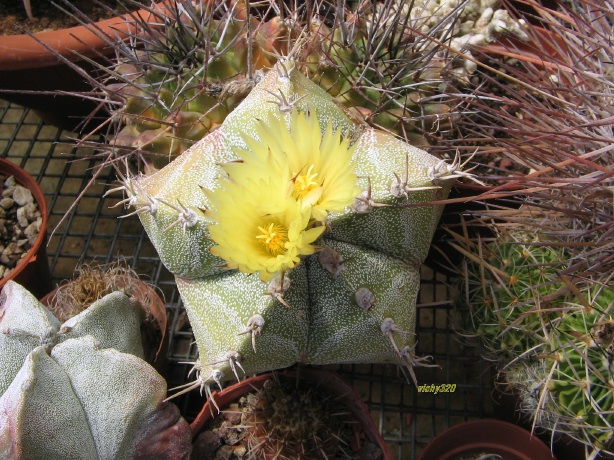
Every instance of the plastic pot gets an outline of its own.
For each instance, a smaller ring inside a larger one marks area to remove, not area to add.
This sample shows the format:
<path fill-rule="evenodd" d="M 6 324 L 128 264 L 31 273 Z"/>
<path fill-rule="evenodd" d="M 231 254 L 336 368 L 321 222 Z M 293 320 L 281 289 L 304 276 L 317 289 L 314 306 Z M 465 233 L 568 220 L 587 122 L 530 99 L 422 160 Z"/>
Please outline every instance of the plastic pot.
<path fill-rule="evenodd" d="M 468 458 L 472 455 L 483 454 L 495 454 L 506 460 L 556 460 L 548 446 L 536 436 L 514 424 L 493 419 L 482 419 L 460 423 L 445 430 L 432 439 L 419 455 L 418 460 L 453 460 Z"/>
<path fill-rule="evenodd" d="M 354 429 L 351 450 L 357 453 L 366 442 L 376 445 L 381 451 L 380 459 L 387 460 L 391 458 L 389 449 L 379 432 L 367 406 L 362 400 L 357 392 L 342 379 L 334 373 L 317 369 L 305 368 L 300 368 L 264 374 L 245 379 L 219 392 L 215 392 L 212 397 L 221 411 L 248 394 L 261 389 L 266 381 L 273 378 L 306 381 L 311 388 L 317 388 L 345 407 L 352 415 L 356 422 Z M 191 425 L 194 440 L 199 435 L 204 426 L 218 414 L 217 409 L 209 399 Z"/>
<path fill-rule="evenodd" d="M 9 279 L 11 279 L 22 285 L 39 299 L 53 289 L 46 251 L 48 216 L 48 210 L 44 193 L 34 178 L 24 170 L 16 165 L 0 157 L 0 173 L 3 177 L 14 176 L 18 184 L 30 190 L 37 204 L 42 217 L 41 229 L 34 243 L 23 258 L 17 264 L 9 274 L 0 279 L 0 291 Z"/>

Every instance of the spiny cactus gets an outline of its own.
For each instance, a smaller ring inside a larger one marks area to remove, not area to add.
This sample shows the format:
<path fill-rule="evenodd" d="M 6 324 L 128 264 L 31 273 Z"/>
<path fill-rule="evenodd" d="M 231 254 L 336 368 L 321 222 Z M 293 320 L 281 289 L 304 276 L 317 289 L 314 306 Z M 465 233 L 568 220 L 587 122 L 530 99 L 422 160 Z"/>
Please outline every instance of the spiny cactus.
<path fill-rule="evenodd" d="M 533 418 L 535 426 L 567 434 L 585 444 L 589 452 L 613 453 L 614 413 L 614 383 L 612 379 L 612 368 L 614 357 L 614 290 L 609 286 L 582 293 L 581 303 L 568 303 L 565 313 L 557 328 L 553 330 L 547 341 L 527 359 L 518 361 L 506 371 L 506 380 L 520 395 L 521 411 Z"/>
<path fill-rule="evenodd" d="M 243 394 L 225 406 L 219 417 L 209 417 L 211 401 L 203 409 L 206 419 L 203 430 L 194 446 L 194 453 L 202 452 L 212 458 L 232 446 L 232 450 L 244 449 L 248 458 L 281 458 L 291 460 L 306 458 L 322 459 L 327 458 L 343 459 L 366 458 L 378 459 L 390 457 L 382 441 L 373 436 L 374 426 L 370 427 L 366 407 L 360 405 L 356 393 L 337 377 L 325 372 L 309 369 L 301 369 L 296 374 L 291 371 L 261 375 L 243 383 Z M 240 386 L 228 390 L 237 394 Z M 228 403 L 227 397 L 221 396 Z M 352 439 L 361 440 L 353 443 Z M 198 420 L 194 423 L 199 426 Z"/>
<path fill-rule="evenodd" d="M 106 77 L 119 82 L 106 84 L 104 89 L 111 99 L 110 105 L 115 113 L 122 118 L 123 127 L 112 142 L 118 147 L 133 148 L 150 154 L 149 162 L 158 167 L 165 164 L 220 124 L 253 85 L 253 81 L 246 80 L 246 25 L 245 8 L 239 1 L 226 5 L 213 2 L 195 3 L 183 1 L 159 8 L 151 8 L 150 17 L 134 21 L 140 32 L 135 38 L 136 43 L 118 44 L 119 61 Z M 269 53 L 283 46 L 285 40 L 275 40 L 286 28 L 278 21 L 262 24 L 253 37 L 256 41 L 267 40 L 261 34 L 269 34 Z M 270 64 L 266 53 L 267 47 L 263 46 L 256 51 L 252 72 Z"/>
<path fill-rule="evenodd" d="M 501 360 L 512 359 L 542 344 L 556 327 L 562 315 L 561 306 L 570 295 L 570 291 L 558 274 L 566 268 L 567 258 L 564 251 L 554 245 L 555 242 L 539 241 L 539 234 L 529 234 L 511 230 L 495 237 L 490 243 L 464 241 L 466 246 L 461 249 L 470 256 L 463 269 L 465 275 L 458 280 L 461 291 L 459 307 L 470 314 L 464 315 L 466 333 L 477 336 L 492 359 Z"/>
<path fill-rule="evenodd" d="M 497 56 L 477 72 L 485 83 L 468 97 L 455 94 L 467 104 L 458 125 L 467 134 L 466 147 L 458 137 L 441 143 L 442 149 L 457 148 L 478 151 L 474 157 L 481 180 L 494 187 L 479 199 L 500 198 L 497 203 L 482 212 L 475 212 L 472 221 L 498 228 L 515 228 L 527 233 L 540 234 L 539 240 L 555 240 L 565 251 L 568 263 L 563 274 L 579 280 L 608 278 L 614 267 L 614 241 L 609 237 L 614 227 L 611 193 L 614 136 L 609 121 L 614 114 L 611 102 L 614 91 L 610 61 L 614 60 L 614 46 L 606 39 L 611 35 L 614 18 L 614 1 L 581 0 L 572 4 L 556 2 L 560 11 L 553 12 L 536 1 L 525 2 L 535 10 L 536 20 L 541 26 L 528 25 L 525 31 L 530 38 L 530 42 L 506 41 L 483 48 L 483 55 Z"/>
<path fill-rule="evenodd" d="M 388 362 L 404 365 L 413 377 L 413 366 L 425 363 L 415 355 L 415 302 L 419 284 L 419 268 L 426 255 L 443 206 L 421 204 L 445 198 L 456 178 L 465 174 L 384 132 L 353 124 L 328 94 L 298 71 L 292 59 L 279 62 L 217 129 L 164 168 L 149 176 L 121 174 L 127 205 L 134 207 L 163 262 L 174 274 L 199 347 L 198 378 L 194 387 L 291 365 L 296 362 L 319 364 L 351 362 Z"/>
<path fill-rule="evenodd" d="M 190 429 L 175 407 L 163 402 L 166 392 L 166 384 L 163 378 L 141 358 L 143 354 L 140 336 L 142 312 L 125 294 L 118 292 L 110 293 L 81 313 L 62 324 L 25 289 L 10 280 L 0 294 L 1 307 L 0 362 L 0 457 L 15 459 L 106 459 L 155 458 L 188 458 L 190 450 Z"/>
<path fill-rule="evenodd" d="M 457 118 L 444 95 L 446 88 L 452 80 L 468 81 L 478 67 L 470 51 L 473 46 L 492 42 L 504 34 L 527 38 L 522 30 L 523 22 L 514 21 L 498 1 L 441 2 L 434 0 L 422 0 L 411 2 L 399 0 L 381 2 L 363 2 L 356 8 L 337 20 L 345 22 L 329 28 L 324 20 L 312 19 L 308 38 L 310 42 L 300 59 L 307 63 L 310 77 L 355 114 L 375 126 L 392 132 L 415 145 L 424 145 L 450 128 L 450 122 Z"/>
<path fill-rule="evenodd" d="M 120 59 L 112 69 L 103 69 L 103 92 L 108 95 L 108 104 L 120 127 L 112 142 L 118 151 L 140 153 L 151 166 L 160 167 L 220 125 L 261 77 L 261 70 L 269 70 L 281 55 L 292 53 L 302 71 L 361 119 L 376 127 L 390 131 L 414 145 L 424 145 L 449 128 L 453 110 L 441 95 L 448 79 L 467 78 L 475 68 L 474 61 L 457 56 L 470 57 L 470 46 L 488 41 L 505 32 L 521 34 L 521 27 L 493 2 L 474 1 L 451 8 L 433 1 L 414 2 L 388 1 L 375 5 L 363 2 L 354 10 L 323 0 L 313 3 L 312 8 L 282 5 L 272 0 L 250 3 L 237 0 L 200 2 L 179 1 L 161 8 L 150 8 L 149 16 L 134 20 L 137 33 L 129 43 L 115 45 Z"/>
<path fill-rule="evenodd" d="M 368 458 L 372 459 L 391 458 L 383 440 L 374 435 L 377 429 L 368 414 L 368 409 L 361 404 L 352 388 L 335 375 L 321 370 L 302 368 L 297 372 L 292 371 L 264 374 L 228 388 L 225 393 L 215 396 L 223 407 L 219 416 L 212 411 L 212 400 L 207 403 L 191 427 L 199 433 L 194 445 L 193 455 L 200 455 L 208 459 L 219 458 L 225 451 L 244 452 L 244 458 L 281 458 L 291 460 L 307 458 L 322 459 L 326 458 L 343 459 Z"/>

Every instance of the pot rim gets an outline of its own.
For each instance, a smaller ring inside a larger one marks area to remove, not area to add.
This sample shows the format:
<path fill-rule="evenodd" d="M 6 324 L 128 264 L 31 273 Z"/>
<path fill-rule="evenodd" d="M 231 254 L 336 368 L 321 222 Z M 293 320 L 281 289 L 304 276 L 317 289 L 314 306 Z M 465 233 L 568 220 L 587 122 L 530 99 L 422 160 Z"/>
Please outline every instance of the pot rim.
<path fill-rule="evenodd" d="M 505 458 L 528 460 L 556 460 L 548 446 L 534 434 L 515 424 L 495 419 L 477 419 L 452 425 L 435 436 L 420 453 L 417 460 L 452 460 L 458 456 L 481 450 L 498 449 L 498 453 L 506 453 Z"/>
<path fill-rule="evenodd" d="M 135 30 L 133 23 L 136 18 L 147 20 L 153 13 L 148 9 L 141 9 L 134 12 L 128 13 L 94 23 L 76 26 L 64 29 L 27 34 L 0 36 L 0 71 L 10 71 L 53 66 L 60 64 L 62 60 L 73 61 L 81 60 L 82 57 L 93 58 L 110 53 L 114 48 L 109 42 L 128 39 Z M 168 0 L 164 0 L 152 6 L 160 12 Z"/>
<path fill-rule="evenodd" d="M 48 209 L 46 200 L 42 189 L 36 180 L 27 171 L 8 160 L 0 157 L 0 174 L 6 174 L 7 176 L 14 176 L 18 184 L 30 190 L 38 206 L 42 219 L 41 227 L 34 243 L 27 252 L 25 256 L 21 259 L 10 273 L 0 279 L 0 290 L 6 284 L 9 279 L 15 280 L 25 269 L 31 263 L 37 262 L 38 257 L 46 257 L 46 248 L 48 220 Z M 47 261 L 38 261 L 41 263 L 47 263 Z"/>

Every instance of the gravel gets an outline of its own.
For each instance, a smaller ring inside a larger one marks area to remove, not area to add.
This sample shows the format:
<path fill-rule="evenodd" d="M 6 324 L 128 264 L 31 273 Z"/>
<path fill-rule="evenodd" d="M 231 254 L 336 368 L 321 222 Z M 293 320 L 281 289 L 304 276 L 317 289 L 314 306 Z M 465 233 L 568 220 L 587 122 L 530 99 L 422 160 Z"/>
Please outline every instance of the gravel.
<path fill-rule="evenodd" d="M 30 190 L 18 184 L 13 176 L 0 177 L 1 194 L 0 203 L 0 278 L 8 275 L 25 256 L 36 240 L 42 225 L 42 216 L 37 204 Z"/>

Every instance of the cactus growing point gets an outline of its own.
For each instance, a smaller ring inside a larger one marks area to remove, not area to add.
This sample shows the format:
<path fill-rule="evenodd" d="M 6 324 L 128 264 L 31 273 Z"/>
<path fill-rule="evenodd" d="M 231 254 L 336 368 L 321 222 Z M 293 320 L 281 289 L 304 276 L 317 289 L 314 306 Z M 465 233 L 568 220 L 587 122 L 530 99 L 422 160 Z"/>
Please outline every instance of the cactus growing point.
<path fill-rule="evenodd" d="M 436 158 L 381 131 L 353 123 L 327 93 L 298 71 L 292 58 L 278 62 L 217 129 L 165 167 L 151 175 L 121 174 L 127 204 L 134 207 L 164 264 L 174 273 L 201 354 L 195 365 L 199 375 L 192 388 L 264 371 L 285 367 L 297 362 L 316 364 L 359 362 L 387 362 L 403 365 L 415 379 L 412 367 L 426 362 L 415 355 L 415 305 L 419 282 L 419 272 L 443 207 L 422 204 L 446 198 L 457 174 Z"/>

